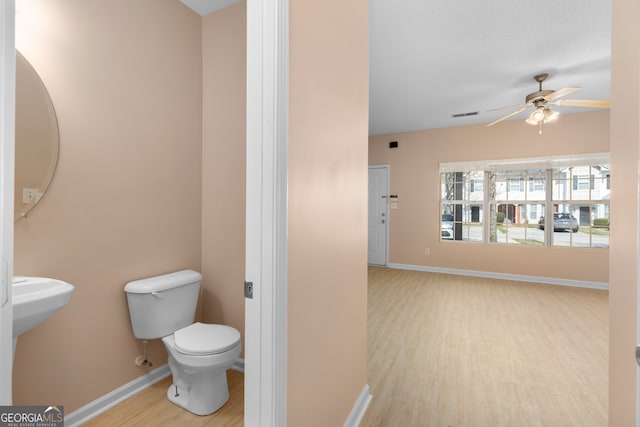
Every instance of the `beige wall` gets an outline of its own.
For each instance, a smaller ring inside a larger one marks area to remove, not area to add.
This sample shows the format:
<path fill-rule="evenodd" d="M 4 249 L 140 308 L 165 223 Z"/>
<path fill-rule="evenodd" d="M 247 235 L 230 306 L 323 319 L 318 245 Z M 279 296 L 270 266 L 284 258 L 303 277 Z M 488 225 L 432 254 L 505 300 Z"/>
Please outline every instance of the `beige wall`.
<path fill-rule="evenodd" d="M 586 249 L 550 248 L 514 245 L 482 245 L 462 242 L 440 241 L 439 164 L 445 162 L 506 159 L 603 152 L 609 152 L 609 110 L 563 115 L 555 124 L 544 126 L 542 135 L 538 135 L 538 129 L 525 124 L 523 120 L 507 121 L 488 128 L 483 125 L 428 130 L 369 137 L 369 165 L 390 165 L 390 193 L 398 196 L 398 208 L 390 210 L 390 225 L 389 259 L 391 263 L 549 277 L 589 281 L 608 282 L 608 250 Z M 398 141 L 399 148 L 389 149 L 389 141 Z M 425 248 L 430 248 L 430 255 L 425 255 Z"/>
<path fill-rule="evenodd" d="M 202 256 L 203 288 L 202 303 L 203 322 L 222 323 L 235 327 L 244 335 L 244 303 L 243 286 L 245 265 L 245 171 L 246 84 L 246 3 L 243 2 L 203 17 L 203 131 Z"/>
<path fill-rule="evenodd" d="M 638 243 L 638 189 L 640 129 L 638 125 L 640 114 L 640 47 L 640 28 L 637 23 L 640 19 L 640 6 L 636 0 L 614 0 L 613 4 L 611 145 L 612 168 L 611 219 L 616 225 L 612 230 L 610 256 L 610 305 L 609 406 L 609 426 L 621 427 L 636 425 L 636 365 L 634 356 L 637 329 Z"/>
<path fill-rule="evenodd" d="M 341 426 L 366 383 L 366 323 L 367 273 L 366 266 L 367 194 L 368 60 L 368 6 L 366 0 L 349 1 L 333 0 L 318 2 L 291 0 L 290 5 L 289 186 L 288 401 L 288 424 L 292 426 Z"/>
<path fill-rule="evenodd" d="M 64 279 L 77 287 L 69 305 L 45 323 L 20 337 L 17 348 L 14 375 L 14 404 L 62 403 L 70 412 L 145 373 L 145 369 L 134 367 L 134 359 L 142 347 L 132 334 L 123 286 L 130 280 L 185 268 L 200 269 L 201 241 L 201 195 L 202 111 L 201 18 L 176 0 L 100 1 L 48 0 L 22 0 L 17 23 L 19 48 L 40 74 L 50 93 L 59 119 L 61 145 L 59 166 L 49 191 L 29 216 L 15 225 L 15 274 Z M 157 367 L 166 362 L 166 353 L 160 341 L 151 343 L 149 357 Z"/>

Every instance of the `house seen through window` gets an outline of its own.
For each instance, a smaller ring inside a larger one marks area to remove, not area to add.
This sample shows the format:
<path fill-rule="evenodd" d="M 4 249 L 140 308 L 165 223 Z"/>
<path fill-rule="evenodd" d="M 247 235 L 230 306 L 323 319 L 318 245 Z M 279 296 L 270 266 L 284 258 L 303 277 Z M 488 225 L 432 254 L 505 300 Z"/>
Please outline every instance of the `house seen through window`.
<path fill-rule="evenodd" d="M 440 232 L 442 241 L 460 241 L 493 244 L 507 244 L 598 248 L 608 248 L 610 224 L 609 216 L 610 180 L 610 166 L 607 154 L 539 159 L 525 159 L 495 162 L 473 162 L 441 164 L 440 171 L 441 217 Z"/>

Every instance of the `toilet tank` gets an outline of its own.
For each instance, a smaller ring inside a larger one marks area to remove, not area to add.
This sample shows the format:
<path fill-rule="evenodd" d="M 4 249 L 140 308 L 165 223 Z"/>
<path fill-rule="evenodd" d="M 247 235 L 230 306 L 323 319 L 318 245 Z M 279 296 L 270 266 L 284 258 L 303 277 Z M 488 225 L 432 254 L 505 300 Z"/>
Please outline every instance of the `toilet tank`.
<path fill-rule="evenodd" d="M 195 319 L 195 315 L 200 285 L 202 278 L 201 274 L 192 270 L 183 270 L 177 272 L 138 280 L 127 283 L 124 288 L 127 298 L 130 317 L 134 336 L 139 339 L 153 339 L 160 338 L 170 335 L 176 331 L 193 323 Z"/>

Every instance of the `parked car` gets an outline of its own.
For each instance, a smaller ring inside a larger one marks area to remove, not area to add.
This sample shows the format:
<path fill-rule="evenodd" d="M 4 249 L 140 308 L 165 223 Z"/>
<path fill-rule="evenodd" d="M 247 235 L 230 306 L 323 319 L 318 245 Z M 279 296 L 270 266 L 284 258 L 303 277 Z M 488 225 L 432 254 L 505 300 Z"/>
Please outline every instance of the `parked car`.
<path fill-rule="evenodd" d="M 553 218 L 553 231 L 570 231 L 575 233 L 579 231 L 579 226 L 578 222 L 574 216 L 568 213 L 554 213 Z M 539 220 L 539 228 L 544 231 L 545 223 L 545 219 L 542 215 Z"/>
<path fill-rule="evenodd" d="M 441 231 L 441 238 L 444 239 L 453 240 L 454 236 L 453 225 L 454 227 L 454 218 L 452 214 L 442 214 Z"/>

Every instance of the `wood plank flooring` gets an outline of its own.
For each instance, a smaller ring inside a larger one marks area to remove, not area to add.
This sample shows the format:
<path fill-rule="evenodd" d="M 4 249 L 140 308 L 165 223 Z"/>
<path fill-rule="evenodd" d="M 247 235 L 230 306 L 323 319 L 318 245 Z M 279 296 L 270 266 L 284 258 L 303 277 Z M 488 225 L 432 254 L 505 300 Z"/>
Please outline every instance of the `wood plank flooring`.
<path fill-rule="evenodd" d="M 228 370 L 227 375 L 230 392 L 230 399 L 223 407 L 213 414 L 208 416 L 201 416 L 195 415 L 172 403 L 166 397 L 167 389 L 172 383 L 171 376 L 153 385 L 88 422 L 83 425 L 89 427 L 106 426 L 110 427 L 123 426 L 131 427 L 166 426 L 181 426 L 198 427 L 203 426 L 242 427 L 244 419 L 244 375 L 234 370 Z"/>
<path fill-rule="evenodd" d="M 445 427 L 544 426 L 607 426 L 608 384 L 608 291 L 369 267 L 368 331 L 368 377 L 373 399 L 362 426 L 371 427 Z"/>
<path fill-rule="evenodd" d="M 374 398 L 361 426 L 366 427 L 572 427 L 607 426 L 608 378 L 608 292 L 595 290 L 370 267 L 368 303 L 368 381 Z M 170 403 L 165 396 L 171 380 L 170 376 L 84 425 L 93 426 L 243 426 L 243 375 L 231 369 L 228 373 L 231 399 L 219 412 L 207 417 L 196 416 Z"/>

